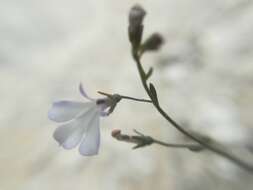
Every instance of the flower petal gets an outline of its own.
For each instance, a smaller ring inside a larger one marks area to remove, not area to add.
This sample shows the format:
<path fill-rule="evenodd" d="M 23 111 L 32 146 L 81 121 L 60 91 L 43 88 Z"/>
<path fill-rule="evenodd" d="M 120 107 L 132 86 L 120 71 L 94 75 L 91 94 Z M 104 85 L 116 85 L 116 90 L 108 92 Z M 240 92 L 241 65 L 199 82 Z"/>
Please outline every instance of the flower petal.
<path fill-rule="evenodd" d="M 95 99 L 89 97 L 85 91 L 81 82 L 79 85 L 79 90 L 82 95 L 83 96 L 88 99 L 92 101 Z"/>
<path fill-rule="evenodd" d="M 59 145 L 66 149 L 70 149 L 75 147 L 78 145 L 82 138 L 83 134 L 80 128 L 79 128 L 72 123 L 73 126 L 70 125 L 72 124 L 61 125 L 63 126 L 58 127 L 55 131 L 53 135 L 55 140 L 59 143 Z M 75 121 L 74 121 L 72 122 L 77 122 Z"/>
<path fill-rule="evenodd" d="M 94 103 L 93 102 L 89 102 L 83 103 L 83 102 L 65 101 L 60 101 L 53 103 L 52 108 L 49 110 L 48 115 L 49 119 L 54 121 L 57 122 L 63 122 L 68 121 L 74 118 L 80 113 L 91 108 L 92 107 Z"/>
<path fill-rule="evenodd" d="M 110 114 L 106 111 L 100 111 L 100 116 L 102 117 L 106 117 Z"/>
<path fill-rule="evenodd" d="M 80 155 L 81 154 L 85 156 L 89 156 L 96 155 L 98 152 L 100 144 L 100 137 L 99 120 L 99 114 L 97 114 L 97 115 L 90 124 L 89 128 L 86 135 L 83 140 L 79 148 Z"/>
<path fill-rule="evenodd" d="M 66 149 L 70 149 L 76 147 L 79 143 L 83 137 L 85 133 L 88 129 L 89 127 L 89 123 L 94 119 L 94 115 L 98 114 L 96 109 L 90 109 L 89 111 L 84 113 L 74 120 L 73 120 L 66 124 L 61 125 L 61 126 L 56 129 L 53 135 L 54 139 L 62 146 Z"/>

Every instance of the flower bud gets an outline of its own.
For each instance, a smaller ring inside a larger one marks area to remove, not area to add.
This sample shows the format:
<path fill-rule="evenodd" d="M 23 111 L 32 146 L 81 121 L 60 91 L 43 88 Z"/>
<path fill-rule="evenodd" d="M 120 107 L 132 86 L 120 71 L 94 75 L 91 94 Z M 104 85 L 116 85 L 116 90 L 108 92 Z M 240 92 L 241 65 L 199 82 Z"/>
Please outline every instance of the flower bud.
<path fill-rule="evenodd" d="M 132 44 L 133 48 L 138 48 L 141 42 L 143 30 L 143 26 L 142 24 L 144 17 L 146 13 L 144 9 L 139 5 L 136 5 L 132 7 L 129 14 L 129 25 L 128 29 L 129 39 Z"/>
<path fill-rule="evenodd" d="M 143 19 L 146 13 L 145 10 L 139 5 L 137 4 L 133 6 L 130 11 L 129 16 L 129 25 L 136 26 L 142 25 Z"/>
<path fill-rule="evenodd" d="M 142 47 L 141 51 L 143 52 L 148 51 L 154 51 L 159 49 L 160 48 L 164 41 L 163 37 L 159 34 L 157 33 L 152 34 L 144 43 L 143 42 L 141 49 Z"/>
<path fill-rule="evenodd" d="M 143 25 L 136 26 L 130 25 L 129 25 L 128 29 L 129 39 L 134 49 L 138 48 L 141 42 L 143 30 Z"/>
<path fill-rule="evenodd" d="M 111 133 L 112 137 L 116 137 L 121 134 L 121 130 L 118 129 L 114 129 Z"/>

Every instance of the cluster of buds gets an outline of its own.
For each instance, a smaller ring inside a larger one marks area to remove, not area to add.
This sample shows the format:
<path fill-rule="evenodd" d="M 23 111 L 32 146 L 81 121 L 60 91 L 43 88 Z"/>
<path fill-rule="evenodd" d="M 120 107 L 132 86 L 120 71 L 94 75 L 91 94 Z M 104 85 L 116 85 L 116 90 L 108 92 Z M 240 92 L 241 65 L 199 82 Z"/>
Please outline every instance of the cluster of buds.
<path fill-rule="evenodd" d="M 138 52 L 140 55 L 145 52 L 148 51 L 154 51 L 159 49 L 163 42 L 164 41 L 161 35 L 157 33 L 152 34 L 150 37 L 148 37 L 142 44 L 142 38 L 144 26 L 143 25 L 143 20 L 146 14 L 146 12 L 141 6 L 137 4 L 132 7 L 129 14 L 129 24 L 128 31 L 129 39 L 132 45 L 134 51 L 138 51 Z"/>

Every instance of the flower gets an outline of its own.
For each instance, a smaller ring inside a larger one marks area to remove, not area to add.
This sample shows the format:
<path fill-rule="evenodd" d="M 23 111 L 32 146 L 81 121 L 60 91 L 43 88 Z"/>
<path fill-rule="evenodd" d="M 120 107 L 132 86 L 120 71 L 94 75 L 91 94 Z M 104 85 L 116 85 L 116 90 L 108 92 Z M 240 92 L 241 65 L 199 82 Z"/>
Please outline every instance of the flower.
<path fill-rule="evenodd" d="M 100 135 L 99 122 L 100 116 L 108 116 L 113 110 L 120 99 L 116 96 L 112 95 L 102 99 L 96 99 L 90 98 L 84 90 L 82 84 L 79 84 L 79 90 L 81 95 L 89 100 L 88 102 L 81 102 L 64 100 L 60 101 L 54 102 L 51 108 L 48 113 L 49 119 L 56 122 L 62 123 L 54 132 L 53 136 L 56 141 L 65 149 L 71 149 L 75 147 L 80 144 L 79 149 L 80 154 L 87 156 L 96 155 L 98 152 L 100 144 Z"/>

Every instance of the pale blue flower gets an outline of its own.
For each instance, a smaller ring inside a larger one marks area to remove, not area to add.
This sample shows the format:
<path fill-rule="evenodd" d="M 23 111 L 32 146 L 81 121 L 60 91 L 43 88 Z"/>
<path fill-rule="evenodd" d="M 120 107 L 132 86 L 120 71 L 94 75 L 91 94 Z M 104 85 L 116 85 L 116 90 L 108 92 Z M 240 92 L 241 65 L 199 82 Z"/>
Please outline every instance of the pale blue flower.
<path fill-rule="evenodd" d="M 101 99 L 94 99 L 90 98 L 84 90 L 81 83 L 79 89 L 80 93 L 86 98 L 88 99 L 88 102 L 66 101 L 66 100 L 54 102 L 51 108 L 48 113 L 49 119 L 56 122 L 62 123 L 55 131 L 53 135 L 54 139 L 65 149 L 70 149 L 74 148 L 80 144 L 79 149 L 80 154 L 87 156 L 95 155 L 98 153 L 100 144 L 100 133 L 99 124 L 100 116 L 108 116 L 117 103 L 114 99 L 108 97 Z"/>

